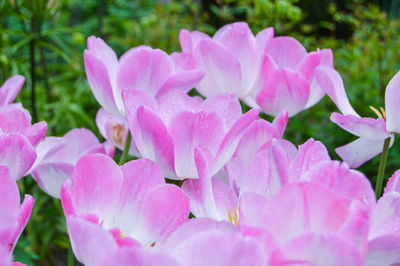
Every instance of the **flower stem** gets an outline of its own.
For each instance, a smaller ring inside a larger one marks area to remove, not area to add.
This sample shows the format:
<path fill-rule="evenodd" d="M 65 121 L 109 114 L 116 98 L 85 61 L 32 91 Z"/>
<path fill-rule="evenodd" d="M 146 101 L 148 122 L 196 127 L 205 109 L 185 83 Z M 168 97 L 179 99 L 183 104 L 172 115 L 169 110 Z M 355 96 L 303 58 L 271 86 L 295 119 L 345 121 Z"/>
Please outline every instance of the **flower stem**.
<path fill-rule="evenodd" d="M 70 266 L 74 266 L 74 255 L 72 249 L 71 243 L 70 242 L 68 249 L 68 264 L 66 265 Z"/>
<path fill-rule="evenodd" d="M 381 155 L 379 166 L 378 175 L 375 188 L 376 198 L 379 199 L 381 195 L 384 175 L 387 158 L 391 138 L 390 137 L 386 139 L 385 140 L 383 148 Z"/>
<path fill-rule="evenodd" d="M 124 164 L 127 160 L 129 152 L 131 141 L 131 134 L 129 130 L 128 133 L 126 140 L 124 149 L 119 161 L 119 165 L 120 165 Z"/>

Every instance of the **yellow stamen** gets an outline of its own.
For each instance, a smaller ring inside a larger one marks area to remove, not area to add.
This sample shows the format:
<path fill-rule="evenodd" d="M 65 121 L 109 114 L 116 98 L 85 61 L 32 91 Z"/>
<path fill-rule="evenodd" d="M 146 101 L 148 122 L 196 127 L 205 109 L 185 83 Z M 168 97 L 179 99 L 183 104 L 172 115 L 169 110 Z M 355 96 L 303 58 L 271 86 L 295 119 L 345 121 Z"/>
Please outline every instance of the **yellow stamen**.
<path fill-rule="evenodd" d="M 122 231 L 120 231 L 119 236 L 119 238 L 122 238 L 123 236 Z"/>
<path fill-rule="evenodd" d="M 383 118 L 381 113 L 375 108 L 373 106 L 369 106 L 372 111 L 379 117 L 377 118 Z"/>
<path fill-rule="evenodd" d="M 234 214 L 233 218 L 235 225 L 238 225 L 238 217 L 237 208 L 234 208 Z"/>
<path fill-rule="evenodd" d="M 230 223 L 233 223 L 232 215 L 231 214 L 230 209 L 227 210 L 228 214 L 228 218 Z"/>
<path fill-rule="evenodd" d="M 384 108 L 382 107 L 380 107 L 380 110 L 382 114 L 384 119 L 386 120 L 386 112 Z"/>

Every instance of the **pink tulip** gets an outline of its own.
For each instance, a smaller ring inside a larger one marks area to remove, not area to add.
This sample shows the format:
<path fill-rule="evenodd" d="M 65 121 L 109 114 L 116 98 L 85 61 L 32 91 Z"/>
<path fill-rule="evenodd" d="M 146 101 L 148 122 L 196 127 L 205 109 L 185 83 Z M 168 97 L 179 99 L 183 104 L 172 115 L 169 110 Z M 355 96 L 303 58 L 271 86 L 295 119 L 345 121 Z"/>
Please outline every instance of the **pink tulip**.
<path fill-rule="evenodd" d="M 251 106 L 255 106 L 253 97 L 250 97 L 251 92 L 260 90 L 258 82 L 263 55 L 269 42 L 272 38 L 274 33 L 273 28 L 269 28 L 265 29 L 254 36 L 246 23 L 242 22 L 235 23 L 226 25 L 217 31 L 212 38 L 205 34 L 197 31 L 190 32 L 186 30 L 182 30 L 179 35 L 182 51 L 182 53 L 176 53 L 172 55 L 177 65 L 184 69 L 200 69 L 206 73 L 204 78 L 196 87 L 201 94 L 207 97 L 217 94 L 228 93 L 233 93 L 238 97 L 246 101 L 249 101 Z"/>
<path fill-rule="evenodd" d="M 240 200 L 239 219 L 239 225 L 243 234 L 255 236 L 265 248 L 268 255 L 270 265 L 278 265 L 294 263 L 299 263 L 315 265 L 362 265 L 367 251 L 367 239 L 369 220 L 369 208 L 359 200 L 349 200 L 341 197 L 322 186 L 312 182 L 303 182 L 286 185 L 276 194 L 269 198 L 253 193 L 243 194 Z"/>
<path fill-rule="evenodd" d="M 325 94 L 318 83 L 315 77 L 315 69 L 319 66 L 324 66 L 333 69 L 333 56 L 330 49 L 325 49 L 314 52 L 308 53 L 298 41 L 290 37 L 283 36 L 274 38 L 268 43 L 265 56 L 263 58 L 260 75 L 262 87 L 256 98 L 257 104 L 262 108 L 265 113 L 274 116 L 283 110 L 287 110 L 290 118 L 299 112 L 316 104 Z"/>
<path fill-rule="evenodd" d="M 251 122 L 257 119 L 259 110 L 252 110 L 242 116 L 240 104 L 237 98 L 233 95 L 222 95 L 209 97 L 204 101 L 197 97 L 193 98 L 180 91 L 171 91 L 165 94 L 156 101 L 140 91 L 125 91 L 124 98 L 128 121 L 136 147 L 142 156 L 157 162 L 163 170 L 165 176 L 172 179 L 198 178 L 195 164 L 194 151 L 197 146 L 207 149 L 215 162 L 211 170 L 212 175 L 216 174 L 223 167 L 233 154 L 239 141 L 241 135 Z"/>
<path fill-rule="evenodd" d="M 352 167 L 356 168 L 381 153 L 385 139 L 392 138 L 390 145 L 394 142 L 394 133 L 400 132 L 399 106 L 400 96 L 400 71 L 395 75 L 386 87 L 385 98 L 386 110 L 381 114 L 377 111 L 381 117 L 377 119 L 366 117 L 360 117 L 354 110 L 350 104 L 344 89 L 343 82 L 338 72 L 330 68 L 324 67 L 318 67 L 316 74 L 317 79 L 328 95 L 343 114 L 336 113 L 332 113 L 330 120 L 345 130 L 359 137 L 359 138 L 352 142 L 336 149 L 337 154 Z"/>
<path fill-rule="evenodd" d="M 79 261 L 86 264 L 93 265 L 94 260 L 99 261 L 105 258 L 105 250 L 112 250 L 122 246 L 136 246 L 141 244 L 147 248 L 156 247 L 170 235 L 174 230 L 187 221 L 189 213 L 189 203 L 186 197 L 179 187 L 170 184 L 166 184 L 161 171 L 156 164 L 146 159 L 141 159 L 129 162 L 120 167 L 109 157 L 99 154 L 84 155 L 78 162 L 72 174 L 72 182 L 67 180 L 61 191 L 61 201 L 66 216 L 69 233 L 74 252 Z M 94 243 L 100 244 L 101 249 L 93 249 Z M 98 253 L 96 257 L 93 252 Z"/>
<path fill-rule="evenodd" d="M 246 23 L 241 22 L 226 25 L 217 31 L 212 38 L 202 32 L 182 30 L 179 35 L 182 53 L 173 53 L 172 57 L 178 66 L 183 69 L 202 69 L 206 74 L 204 78 L 196 87 L 201 94 L 207 97 L 212 95 L 224 93 L 233 93 L 252 107 L 261 107 L 265 113 L 275 116 L 286 109 L 291 117 L 301 111 L 314 105 L 324 96 L 324 92 L 320 87 L 315 78 L 314 71 L 317 66 L 322 65 L 333 68 L 333 56 L 330 49 L 324 49 L 320 51 L 308 53 L 298 41 L 290 37 L 279 37 L 273 38 L 274 33 L 273 28 L 266 28 L 254 36 Z"/>
<path fill-rule="evenodd" d="M 38 156 L 30 171 L 33 177 L 36 181 L 41 189 L 52 197 L 60 198 L 60 192 L 62 184 L 67 180 L 70 180 L 72 175 L 73 170 L 77 162 L 83 155 L 93 153 L 99 153 L 106 154 L 112 157 L 113 155 L 113 149 L 109 147 L 109 143 L 99 143 L 98 139 L 91 131 L 81 128 L 83 129 L 74 129 L 70 131 L 62 137 L 48 137 L 38 145 L 36 149 Z"/>
<path fill-rule="evenodd" d="M 124 90 L 141 90 L 153 97 L 157 97 L 171 89 L 181 89 L 186 92 L 193 88 L 201 79 L 205 74 L 198 70 L 182 71 L 176 68 L 172 60 L 166 53 L 161 50 L 143 46 L 133 48 L 126 52 L 119 60 L 114 52 L 104 41 L 93 36 L 88 38 L 87 43 L 87 48 L 84 53 L 84 62 L 89 84 L 96 99 L 105 110 L 112 114 L 120 116 L 125 116 L 125 110 L 121 93 Z"/>
<path fill-rule="evenodd" d="M 96 118 L 96 124 L 102 136 L 109 142 L 114 146 L 123 151 L 129 130 L 128 122 L 127 122 L 126 118 L 120 116 L 114 115 L 108 112 L 104 108 L 100 108 L 97 113 Z M 141 157 L 135 146 L 134 142 L 131 142 L 129 153 L 130 154 L 136 157 Z"/>
<path fill-rule="evenodd" d="M 18 132 L 26 137 L 30 141 L 33 146 L 37 146 L 40 141 L 44 139 L 47 129 L 47 124 L 43 121 L 36 123 L 32 125 L 30 113 L 19 103 L 10 104 L 0 108 L 0 131 L 4 133 Z"/>
<path fill-rule="evenodd" d="M 20 196 L 17 184 L 11 175 L 7 167 L 0 166 L 0 251 L 3 251 L 4 247 L 7 251 L 7 254 L 11 256 L 12 253 L 20 235 L 27 223 L 30 217 L 32 211 L 34 200 L 30 195 L 26 195 L 22 204 L 20 204 Z M 0 259 L 4 259 L 2 255 Z"/>
<path fill-rule="evenodd" d="M 17 180 L 22 177 L 26 175 L 31 167 L 34 163 L 37 156 L 34 148 L 29 140 L 25 136 L 18 133 L 13 132 L 8 134 L 0 133 L 0 166 L 5 166 L 9 168 L 10 173 L 11 177 Z"/>
<path fill-rule="evenodd" d="M 25 81 L 24 77 L 20 75 L 16 75 L 6 80 L 0 88 L 0 107 L 3 107 L 7 105 L 12 103 L 17 96 Z"/>

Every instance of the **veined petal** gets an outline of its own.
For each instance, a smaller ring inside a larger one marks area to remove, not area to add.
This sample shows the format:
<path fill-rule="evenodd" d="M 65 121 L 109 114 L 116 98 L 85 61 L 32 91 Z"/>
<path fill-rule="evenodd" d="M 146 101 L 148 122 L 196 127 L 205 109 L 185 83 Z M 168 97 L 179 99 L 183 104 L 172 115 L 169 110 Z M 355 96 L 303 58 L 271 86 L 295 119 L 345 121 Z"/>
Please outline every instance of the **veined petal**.
<path fill-rule="evenodd" d="M 205 74 L 203 71 L 199 70 L 192 70 L 190 71 L 185 71 L 179 72 L 169 77 L 162 86 L 161 86 L 156 95 L 156 97 L 161 97 L 159 96 L 163 94 L 170 90 L 174 89 L 178 89 L 183 91 L 186 93 L 188 92 L 196 86 L 203 78 Z"/>
<path fill-rule="evenodd" d="M 6 80 L 0 88 L 0 107 L 4 106 L 8 104 L 12 103 L 17 96 L 23 85 L 25 81 L 24 77 L 20 75 L 15 75 Z"/>
<path fill-rule="evenodd" d="M 308 82 L 299 74 L 288 69 L 279 69 L 272 72 L 270 78 L 266 82 L 257 97 L 257 103 L 263 110 L 267 114 L 275 116 L 283 110 L 287 110 L 290 117 L 293 116 L 305 108 L 309 95 L 310 90 Z"/>
<path fill-rule="evenodd" d="M 119 69 L 117 77 L 117 84 L 120 91 L 133 89 L 146 91 L 151 96 L 156 96 L 160 88 L 167 80 L 174 71 L 174 63 L 164 51 L 157 49 L 151 49 L 150 47 L 140 46 L 127 51 L 124 55 L 121 56 Z"/>
<path fill-rule="evenodd" d="M 78 260 L 86 265 L 91 266 L 99 265 L 107 256 L 110 253 L 117 249 L 118 246 L 113 237 L 112 234 L 105 230 L 99 225 L 84 220 L 80 218 L 71 216 L 72 217 L 67 217 L 67 225 L 72 247 L 75 255 Z"/>
<path fill-rule="evenodd" d="M 31 167 L 35 161 L 37 156 L 34 148 L 26 137 L 18 133 L 12 133 L 10 134 L 0 134 L 0 164 L 8 167 L 10 171 L 11 176 L 16 180 L 17 180 L 25 175 Z"/>
<path fill-rule="evenodd" d="M 86 73 L 88 80 L 90 86 L 92 90 L 94 96 L 101 106 L 105 108 L 108 111 L 116 115 L 120 115 L 120 111 L 117 107 L 115 102 L 113 89 L 109 74 L 106 67 L 102 61 L 91 52 L 85 49 L 84 54 L 84 61 Z"/>
<path fill-rule="evenodd" d="M 225 133 L 224 123 L 221 117 L 214 112 L 207 113 L 203 111 L 197 113 L 187 112 L 182 112 L 174 117 L 169 126 L 169 131 L 173 140 L 174 146 L 175 170 L 178 177 L 182 179 L 189 178 L 198 178 L 194 158 L 194 151 L 196 147 L 201 146 L 208 149 L 214 157 L 217 152 L 218 148 L 223 140 Z"/>
<path fill-rule="evenodd" d="M 10 174 L 8 168 L 5 166 L 0 166 L 0 210 L 5 211 L 12 213 L 17 213 L 20 207 L 20 199 L 19 192 L 17 184 Z"/>
<path fill-rule="evenodd" d="M 399 105 L 400 99 L 400 70 L 390 81 L 386 88 L 385 95 L 386 122 L 387 130 L 393 132 L 400 133 L 400 109 Z"/>
<path fill-rule="evenodd" d="M 388 266 L 395 265 L 400 263 L 400 234 L 389 234 L 374 239 L 368 242 L 368 253 L 365 264 L 367 266 L 373 266 L 377 265 Z"/>
<path fill-rule="evenodd" d="M 357 168 L 366 162 L 382 152 L 383 147 L 385 139 L 370 139 L 361 137 L 343 146 L 339 147 L 335 149 L 336 152 L 342 159 L 345 162 L 352 168 Z M 390 148 L 392 146 L 394 141 L 394 137 L 393 136 L 390 144 Z"/>
<path fill-rule="evenodd" d="M 256 37 L 255 37 L 257 45 L 257 48 L 261 54 L 262 55 L 267 51 L 267 47 L 270 41 L 273 39 L 274 35 L 274 29 L 273 27 L 269 27 L 257 33 Z"/>
<path fill-rule="evenodd" d="M 232 53 L 217 42 L 213 40 L 201 40 L 194 51 L 195 58 L 197 67 L 207 73 L 200 83 L 196 87 L 202 95 L 207 96 L 224 93 L 233 93 L 239 96 L 245 95 L 240 90 L 242 82 L 242 76 L 240 63 Z"/>
<path fill-rule="evenodd" d="M 345 130 L 357 136 L 370 139 L 385 139 L 391 136 L 386 129 L 386 124 L 384 119 L 382 118 L 375 119 L 367 117 L 360 117 L 352 115 L 342 115 L 338 113 L 332 113 L 330 118 L 332 122 L 333 122 Z"/>
<path fill-rule="evenodd" d="M 283 36 L 279 36 L 281 37 L 276 37 L 272 39 L 268 45 L 267 53 L 274 59 L 279 68 L 287 68 L 293 70 L 297 69 L 297 66 L 300 62 L 307 54 L 307 52 L 300 42 L 295 39 L 291 37 Z"/>
<path fill-rule="evenodd" d="M 345 115 L 353 115 L 359 118 L 359 116 L 354 110 L 350 103 L 345 91 L 342 78 L 338 72 L 332 68 L 325 66 L 319 66 L 315 71 L 315 76 L 319 84 L 322 88 L 328 95 L 336 105 L 341 112 Z"/>

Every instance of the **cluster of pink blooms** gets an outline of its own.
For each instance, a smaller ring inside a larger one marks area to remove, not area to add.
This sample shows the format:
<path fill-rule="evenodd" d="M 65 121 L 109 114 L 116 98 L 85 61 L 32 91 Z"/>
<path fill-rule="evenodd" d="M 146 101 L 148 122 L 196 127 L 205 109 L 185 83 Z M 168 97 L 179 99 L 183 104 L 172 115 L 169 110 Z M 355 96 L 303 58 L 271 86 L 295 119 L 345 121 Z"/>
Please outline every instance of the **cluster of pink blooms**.
<path fill-rule="evenodd" d="M 333 54 L 328 48 L 308 53 L 298 41 L 290 37 L 274 37 L 273 28 L 267 28 L 254 36 L 246 23 L 234 23 L 223 27 L 211 37 L 201 32 L 182 30 L 180 36 L 182 52 L 169 55 L 161 50 L 143 46 L 132 48 L 118 59 L 113 50 L 101 39 L 90 36 L 84 55 L 86 74 L 94 96 L 101 106 L 96 117 L 97 125 L 106 142 L 101 144 L 93 133 L 85 129 L 73 129 L 63 137 L 45 137 L 47 127 L 45 121 L 32 125 L 29 113 L 19 103 L 12 103 L 23 84 L 24 77 L 15 76 L 6 81 L 0 89 L 0 254 L 1 265 L 11 265 L 13 248 L 33 209 L 33 198 L 27 194 L 21 205 L 16 180 L 28 174 L 32 175 L 41 189 L 53 197 L 61 199 L 73 251 L 77 259 L 86 265 L 386 265 L 400 264 L 400 172 L 394 173 L 387 184 L 383 196 L 377 201 L 369 180 L 361 173 L 354 169 L 381 152 L 384 141 L 400 131 L 400 73 L 391 80 L 386 90 L 386 109 L 377 110 L 378 119 L 360 117 L 349 104 L 340 75 L 333 67 Z M 330 120 L 360 138 L 336 150 L 344 162 L 331 160 L 324 145 L 312 138 L 298 147 L 282 138 L 289 118 L 318 102 L 326 94 L 333 100 L 342 114 L 333 113 Z M 121 150 L 128 149 L 130 155 L 142 158 L 117 165 L 113 159 L 115 147 Z M 275 117 L 272 122 L 259 118 L 260 110 Z M 240 100 L 253 108 L 243 115 Z M 206 98 L 186 94 L 194 88 Z"/>

